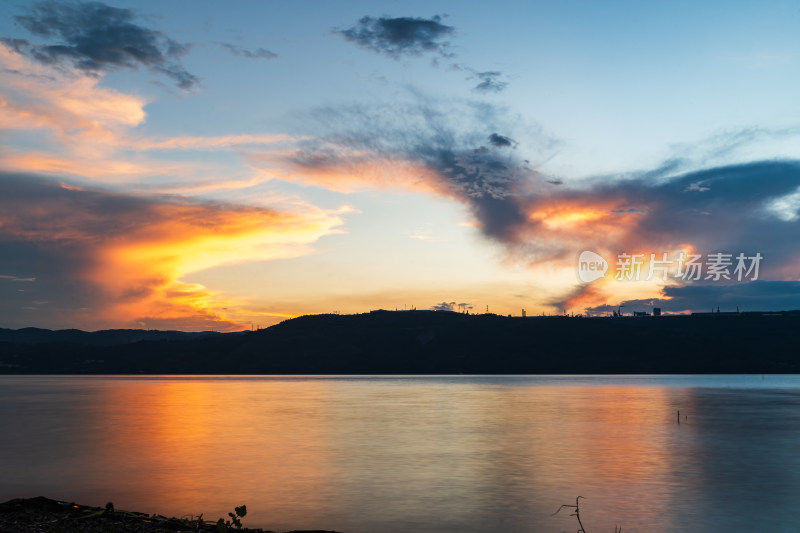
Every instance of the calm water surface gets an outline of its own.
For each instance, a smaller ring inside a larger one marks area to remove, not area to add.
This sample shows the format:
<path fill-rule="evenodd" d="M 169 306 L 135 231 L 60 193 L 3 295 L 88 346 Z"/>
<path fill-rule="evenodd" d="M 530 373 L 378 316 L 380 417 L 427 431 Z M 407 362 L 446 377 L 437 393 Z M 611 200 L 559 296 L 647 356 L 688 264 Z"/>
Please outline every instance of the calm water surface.
<path fill-rule="evenodd" d="M 556 533 L 578 529 L 567 513 L 551 516 L 559 506 L 583 495 L 581 510 L 587 532 L 611 532 L 617 524 L 626 532 L 800 532 L 800 376 L 428 377 L 130 377 L 0 376 L 0 500 L 41 495 L 100 506 L 111 500 L 120 508 L 180 516 L 192 513 L 217 518 L 245 502 L 249 511 L 244 525 L 280 530 L 324 528 L 346 533 L 492 531 Z M 687 417 L 677 423 L 676 411 Z"/>

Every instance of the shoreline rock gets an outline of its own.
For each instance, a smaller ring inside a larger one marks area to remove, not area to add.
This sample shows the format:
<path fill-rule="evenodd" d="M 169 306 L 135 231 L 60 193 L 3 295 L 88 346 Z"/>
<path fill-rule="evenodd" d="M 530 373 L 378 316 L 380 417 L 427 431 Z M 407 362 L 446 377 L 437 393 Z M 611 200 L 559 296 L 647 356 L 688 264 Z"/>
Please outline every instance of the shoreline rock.
<path fill-rule="evenodd" d="M 168 533 L 184 531 L 220 533 L 216 522 L 184 519 L 115 509 L 111 502 L 104 507 L 94 507 L 40 497 L 13 499 L 0 504 L 0 531 L 20 533 L 46 533 L 53 532 L 76 533 L 117 532 Z M 247 533 L 276 533 L 258 528 L 241 527 L 241 529 L 230 527 L 227 531 Z M 300 530 L 287 533 L 338 533 L 334 531 L 319 530 Z"/>

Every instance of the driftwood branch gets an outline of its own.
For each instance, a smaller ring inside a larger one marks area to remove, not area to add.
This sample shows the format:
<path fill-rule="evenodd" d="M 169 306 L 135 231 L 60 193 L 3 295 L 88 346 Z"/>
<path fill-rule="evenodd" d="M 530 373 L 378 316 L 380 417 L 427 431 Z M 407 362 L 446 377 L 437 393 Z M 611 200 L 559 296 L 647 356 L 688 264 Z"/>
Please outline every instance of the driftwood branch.
<path fill-rule="evenodd" d="M 562 504 L 552 516 L 559 513 L 563 508 L 567 508 L 574 509 L 574 512 L 569 515 L 574 516 L 578 522 L 579 528 L 576 533 L 587 533 L 581 521 L 580 515 L 579 502 L 580 499 L 586 499 L 579 495 L 576 499 L 576 504 L 572 505 Z"/>

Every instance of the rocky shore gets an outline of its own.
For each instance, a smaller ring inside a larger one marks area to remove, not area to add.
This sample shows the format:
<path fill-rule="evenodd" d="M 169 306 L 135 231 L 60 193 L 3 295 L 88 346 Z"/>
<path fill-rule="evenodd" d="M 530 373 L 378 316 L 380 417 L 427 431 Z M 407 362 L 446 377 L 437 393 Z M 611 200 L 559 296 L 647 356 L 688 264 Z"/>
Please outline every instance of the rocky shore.
<path fill-rule="evenodd" d="M 0 533 L 69 533 L 128 532 L 161 533 L 187 531 L 198 532 L 223 533 L 230 531 L 246 533 L 275 533 L 259 529 L 236 527 L 229 519 L 227 524 L 219 524 L 215 521 L 192 518 L 169 518 L 165 516 L 118 510 L 110 502 L 105 508 L 80 505 L 74 503 L 54 500 L 41 497 L 11 500 L 0 504 Z M 287 532 L 289 533 L 337 533 L 332 531 L 315 530 Z"/>

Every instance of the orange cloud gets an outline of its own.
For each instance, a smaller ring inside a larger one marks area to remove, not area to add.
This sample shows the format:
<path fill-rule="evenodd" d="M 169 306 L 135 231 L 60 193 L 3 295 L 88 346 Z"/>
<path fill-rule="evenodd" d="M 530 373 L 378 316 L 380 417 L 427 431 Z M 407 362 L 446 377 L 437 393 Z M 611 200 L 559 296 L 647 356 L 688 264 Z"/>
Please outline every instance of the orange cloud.
<path fill-rule="evenodd" d="M 299 152 L 274 150 L 266 153 L 244 153 L 245 157 L 250 164 L 262 172 L 279 179 L 303 185 L 313 185 L 337 192 L 348 193 L 377 189 L 397 189 L 423 193 L 446 194 L 446 190 L 442 185 L 442 179 L 435 171 L 420 163 L 397 158 L 377 157 L 364 152 L 345 152 L 337 153 L 335 163 L 324 161 L 324 155 L 306 162 L 297 156 Z"/>
<path fill-rule="evenodd" d="M 304 138 L 282 134 L 265 134 L 261 135 L 245 134 L 234 135 L 201 137 L 195 136 L 181 136 L 164 139 L 137 139 L 127 141 L 129 147 L 139 150 L 202 150 L 240 146 L 272 144 L 288 141 L 296 141 Z"/>
<path fill-rule="evenodd" d="M 0 92 L 0 129 L 15 133 L 11 141 L 0 147 L 4 170 L 77 176 L 107 183 L 131 182 L 153 177 L 171 180 L 169 187 L 189 191 L 199 184 L 198 192 L 205 192 L 209 181 L 215 181 L 214 190 L 252 186 L 254 180 L 253 173 L 244 167 L 233 174 L 246 176 L 242 180 L 232 177 L 231 169 L 204 157 L 191 162 L 180 160 L 172 161 L 162 153 L 174 151 L 236 151 L 255 146 L 274 145 L 303 138 L 279 134 L 247 134 L 212 136 L 191 136 L 181 135 L 169 138 L 153 138 L 137 135 L 133 129 L 145 123 L 147 99 L 99 86 L 99 78 L 35 63 L 0 43 L 0 69 L 5 71 Z M 218 176 L 229 176 L 223 182 Z M 151 156 L 155 151 L 160 153 L 158 157 Z"/>
<path fill-rule="evenodd" d="M 142 162 L 131 162 L 118 157 L 118 149 L 126 132 L 144 122 L 146 116 L 144 107 L 147 102 L 142 98 L 125 94 L 115 90 L 97 86 L 100 79 L 77 73 L 69 73 L 57 68 L 36 64 L 0 44 L 0 69 L 6 70 L 3 86 L 0 90 L 0 129 L 14 131 L 15 142 L 7 143 L 3 150 L 3 167 L 8 170 L 101 177 L 126 176 L 147 174 Z"/>
<path fill-rule="evenodd" d="M 88 288 L 81 292 L 91 295 L 93 301 L 78 304 L 75 310 L 85 322 L 101 326 L 178 327 L 182 329 L 241 329 L 247 326 L 229 315 L 242 315 L 242 302 L 233 301 L 209 288 L 182 280 L 187 275 L 214 267 L 252 261 L 262 261 L 299 256 L 313 252 L 311 245 L 321 237 L 335 232 L 344 210 L 328 211 L 308 206 L 289 212 L 256 207 L 201 203 L 172 198 L 136 197 L 82 189 L 43 181 L 28 176 L 18 180 L 6 178 L 5 188 L 11 192 L 1 201 L 0 242 L 34 243 L 57 261 L 64 255 L 62 268 L 54 268 L 45 276 L 65 278 L 57 286 L 78 282 Z M 253 280 L 259 284 L 268 284 L 270 280 Z M 58 295 L 50 293 L 51 300 L 59 301 Z"/>
<path fill-rule="evenodd" d="M 337 214 L 311 208 L 301 214 L 280 213 L 260 208 L 249 208 L 168 203 L 154 205 L 151 210 L 154 219 L 141 227 L 130 228 L 128 232 L 97 252 L 98 266 L 87 274 L 91 280 L 104 286 L 115 302 L 110 311 L 121 322 L 147 317 L 147 321 L 170 319 L 181 315 L 183 310 L 192 310 L 194 319 L 212 312 L 219 320 L 226 320 L 223 308 L 234 307 L 235 303 L 220 298 L 203 286 L 184 283 L 180 279 L 191 273 L 222 265 L 294 257 L 310 253 L 309 244 L 329 233 L 342 222 Z"/>
<path fill-rule="evenodd" d="M 623 242 L 633 245 L 636 240 L 636 229 L 643 213 L 639 210 L 630 211 L 626 198 L 594 198 L 588 195 L 576 197 L 552 195 L 544 195 L 530 198 L 524 201 L 529 225 L 525 231 L 526 237 L 552 241 L 562 247 L 568 243 L 573 251 L 576 245 L 595 250 L 606 250 L 615 251 Z"/>
<path fill-rule="evenodd" d="M 63 141 L 77 146 L 76 141 L 106 144 L 117 138 L 121 130 L 135 126 L 143 122 L 145 118 L 144 106 L 146 102 L 140 98 L 124 94 L 109 88 L 98 87 L 98 79 L 93 77 L 66 73 L 58 69 L 36 64 L 13 52 L 4 45 L 0 45 L 0 67 L 6 70 L 0 101 L 0 129 L 31 130 L 46 129 Z"/>

